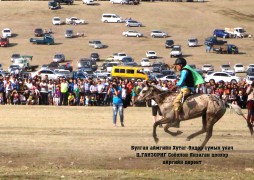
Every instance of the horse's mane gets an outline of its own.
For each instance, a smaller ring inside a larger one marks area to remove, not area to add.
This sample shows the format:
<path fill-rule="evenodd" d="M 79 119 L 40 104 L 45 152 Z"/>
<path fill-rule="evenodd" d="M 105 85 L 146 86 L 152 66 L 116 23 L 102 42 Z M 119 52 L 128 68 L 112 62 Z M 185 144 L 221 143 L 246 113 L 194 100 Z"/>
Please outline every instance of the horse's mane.
<path fill-rule="evenodd" d="M 168 97 L 169 96 L 173 96 L 171 97 L 177 96 L 178 93 L 175 92 L 170 90 L 164 91 L 166 90 L 162 90 L 162 88 L 156 85 L 150 85 L 152 86 L 155 93 L 154 97 L 160 101 L 162 101 Z"/>

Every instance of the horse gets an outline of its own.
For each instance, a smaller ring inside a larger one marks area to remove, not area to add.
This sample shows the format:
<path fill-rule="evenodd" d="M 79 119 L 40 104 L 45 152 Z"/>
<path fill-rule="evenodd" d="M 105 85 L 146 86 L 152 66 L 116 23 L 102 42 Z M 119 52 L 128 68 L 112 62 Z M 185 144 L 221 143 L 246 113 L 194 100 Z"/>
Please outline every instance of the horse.
<path fill-rule="evenodd" d="M 212 136 L 214 124 L 222 118 L 226 111 L 226 103 L 221 98 L 216 95 L 212 94 L 193 94 L 185 98 L 181 110 L 179 114 L 179 120 L 182 121 L 193 119 L 202 116 L 202 129 L 197 132 L 192 134 L 188 136 L 186 140 L 190 141 L 193 138 L 197 136 L 206 132 L 206 136 L 200 147 L 201 151 Z M 158 125 L 165 124 L 164 129 L 165 132 L 173 136 L 181 135 L 181 131 L 174 132 L 168 131 L 169 127 L 174 127 L 175 115 L 173 106 L 173 102 L 176 97 L 178 93 L 171 91 L 164 91 L 155 85 L 151 85 L 147 84 L 141 91 L 137 99 L 137 102 L 141 102 L 146 101 L 153 99 L 158 105 L 162 113 L 163 117 L 161 120 L 155 122 L 153 126 L 153 138 L 157 144 L 159 140 L 156 133 L 156 128 Z M 237 109 L 237 114 L 244 116 L 239 108 L 238 109 L 234 106 L 232 106 L 233 109 Z M 248 125 L 250 130 L 252 136 L 253 134 L 253 127 Z"/>

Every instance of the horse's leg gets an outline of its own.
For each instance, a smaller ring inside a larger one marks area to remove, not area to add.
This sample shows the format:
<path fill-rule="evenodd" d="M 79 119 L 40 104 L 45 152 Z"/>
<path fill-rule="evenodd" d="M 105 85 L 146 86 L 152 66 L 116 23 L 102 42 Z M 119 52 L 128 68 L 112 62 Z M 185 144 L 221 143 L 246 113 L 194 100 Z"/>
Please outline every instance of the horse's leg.
<path fill-rule="evenodd" d="M 206 123 L 207 125 L 206 118 L 206 113 L 202 115 L 202 129 L 201 130 L 197 132 L 192 134 L 185 139 L 188 141 L 189 141 L 193 138 L 197 136 L 206 132 Z"/>
<path fill-rule="evenodd" d="M 247 122 L 247 125 L 250 131 L 252 137 L 253 133 L 253 125 L 249 122 Z"/>
<path fill-rule="evenodd" d="M 171 127 L 172 127 L 171 123 L 167 123 L 165 127 L 164 125 L 164 131 L 169 134 L 173 136 L 175 136 L 179 135 L 183 133 L 182 131 L 173 132 L 168 130 L 170 126 Z"/>
<path fill-rule="evenodd" d="M 205 139 L 201 145 L 201 146 L 200 150 L 204 149 L 203 148 L 207 143 L 212 136 L 213 130 L 213 128 L 214 124 L 208 124 L 207 127 L 207 131 Z"/>
<path fill-rule="evenodd" d="M 159 138 L 157 138 L 156 127 L 159 125 L 169 123 L 171 120 L 171 118 L 165 117 L 167 118 L 163 118 L 158 121 L 155 122 L 153 126 L 153 136 L 156 143 L 160 142 L 159 141 Z"/>

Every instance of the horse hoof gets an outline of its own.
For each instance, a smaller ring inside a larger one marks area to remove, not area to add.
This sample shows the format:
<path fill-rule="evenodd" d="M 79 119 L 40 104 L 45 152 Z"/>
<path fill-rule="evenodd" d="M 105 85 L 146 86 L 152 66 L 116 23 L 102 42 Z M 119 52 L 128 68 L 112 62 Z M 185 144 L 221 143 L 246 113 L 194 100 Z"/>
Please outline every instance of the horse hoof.
<path fill-rule="evenodd" d="M 158 138 L 154 138 L 154 140 L 156 143 L 156 145 L 159 141 L 159 139 Z"/>
<path fill-rule="evenodd" d="M 190 138 L 186 138 L 186 141 L 190 141 L 191 139 Z"/>

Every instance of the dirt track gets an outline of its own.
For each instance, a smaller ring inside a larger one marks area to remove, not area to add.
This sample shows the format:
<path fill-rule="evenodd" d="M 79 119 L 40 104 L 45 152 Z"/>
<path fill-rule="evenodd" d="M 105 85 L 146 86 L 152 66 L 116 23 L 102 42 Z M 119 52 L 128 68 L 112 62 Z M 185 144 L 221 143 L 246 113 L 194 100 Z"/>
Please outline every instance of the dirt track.
<path fill-rule="evenodd" d="M 250 135 L 243 119 L 235 114 L 228 113 L 215 125 L 213 136 L 206 146 L 213 147 L 231 146 L 234 150 L 224 151 L 202 151 L 202 153 L 217 154 L 228 154 L 227 158 L 218 158 L 165 157 L 161 158 L 149 157 L 136 157 L 136 153 L 188 153 L 197 153 L 197 151 L 183 150 L 184 151 L 166 150 L 157 150 L 151 151 L 143 150 L 133 151 L 130 146 L 156 146 L 152 136 L 152 130 L 151 109 L 144 107 L 137 108 L 128 107 L 125 111 L 125 127 L 113 127 L 111 120 L 112 112 L 111 107 L 61 107 L 29 106 L 1 106 L 0 112 L 1 116 L 1 148 L 0 172 L 2 177 L 33 177 L 58 178 L 62 176 L 67 178 L 86 177 L 92 179 L 133 179 L 137 177 L 141 179 L 163 179 L 167 177 L 178 177 L 179 172 L 183 179 L 190 176 L 194 179 L 206 172 L 211 173 L 212 179 L 216 177 L 222 177 L 228 179 L 232 177 L 239 179 L 244 177 L 249 178 L 254 176 L 253 164 L 254 156 L 254 148 L 253 139 Z M 183 122 L 180 129 L 184 133 L 177 137 L 172 137 L 167 134 L 160 128 L 157 130 L 160 141 L 157 145 L 170 147 L 177 146 L 190 147 L 199 146 L 204 138 L 204 134 L 190 141 L 184 141 L 188 135 L 197 131 L 201 128 L 201 118 Z M 163 160 L 176 161 L 202 161 L 201 165 L 167 165 L 163 164 Z"/>

